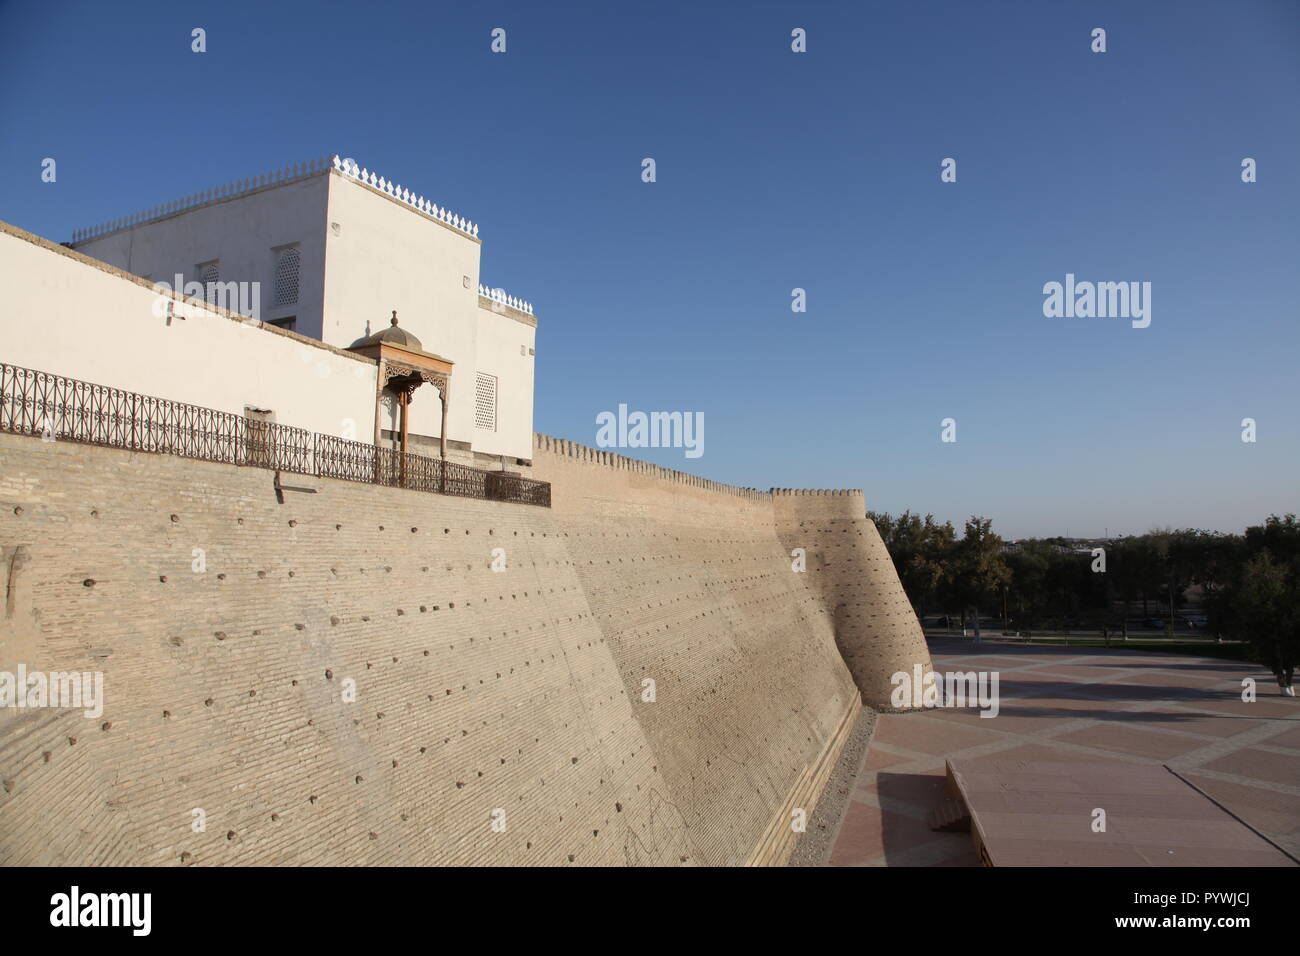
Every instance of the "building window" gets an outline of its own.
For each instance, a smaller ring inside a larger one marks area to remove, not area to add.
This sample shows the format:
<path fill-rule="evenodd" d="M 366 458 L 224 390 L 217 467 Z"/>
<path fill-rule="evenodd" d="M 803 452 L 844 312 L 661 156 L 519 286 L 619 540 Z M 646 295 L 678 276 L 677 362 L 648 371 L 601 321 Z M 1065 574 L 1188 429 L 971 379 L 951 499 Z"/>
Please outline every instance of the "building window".
<path fill-rule="evenodd" d="M 268 320 L 267 324 L 289 331 L 296 331 L 296 316 L 290 316 L 277 319 Z"/>
<path fill-rule="evenodd" d="M 277 250 L 274 274 L 274 285 L 273 308 L 297 304 L 299 294 L 300 254 L 298 246 L 294 245 Z"/>
<path fill-rule="evenodd" d="M 497 377 L 479 371 L 477 375 L 476 388 L 475 423 L 478 428 L 492 431 L 496 431 L 497 405 Z"/>
<path fill-rule="evenodd" d="M 216 303 L 217 294 L 217 285 L 220 280 L 219 260 L 213 260 L 208 262 L 196 265 L 196 271 L 198 275 L 198 280 L 204 291 L 204 300 L 210 304 Z"/>

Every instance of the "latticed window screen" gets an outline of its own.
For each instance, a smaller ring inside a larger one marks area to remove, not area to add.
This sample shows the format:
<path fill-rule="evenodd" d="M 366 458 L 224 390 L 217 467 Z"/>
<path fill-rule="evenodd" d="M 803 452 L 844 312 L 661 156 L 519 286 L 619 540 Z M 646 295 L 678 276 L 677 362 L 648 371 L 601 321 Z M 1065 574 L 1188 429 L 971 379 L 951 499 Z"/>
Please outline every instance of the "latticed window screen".
<path fill-rule="evenodd" d="M 199 264 L 196 268 L 199 274 L 199 282 L 204 290 L 204 300 L 210 303 L 214 303 L 216 298 L 216 285 L 220 280 L 219 261 L 215 260 L 210 262 Z"/>
<path fill-rule="evenodd" d="M 274 277 L 274 290 L 273 307 L 278 307 L 297 304 L 299 292 L 300 254 L 298 247 L 294 246 L 279 251 L 277 256 Z"/>
<path fill-rule="evenodd" d="M 480 371 L 477 375 L 476 388 L 475 423 L 478 428 L 495 431 L 496 427 L 497 407 L 497 377 Z"/>

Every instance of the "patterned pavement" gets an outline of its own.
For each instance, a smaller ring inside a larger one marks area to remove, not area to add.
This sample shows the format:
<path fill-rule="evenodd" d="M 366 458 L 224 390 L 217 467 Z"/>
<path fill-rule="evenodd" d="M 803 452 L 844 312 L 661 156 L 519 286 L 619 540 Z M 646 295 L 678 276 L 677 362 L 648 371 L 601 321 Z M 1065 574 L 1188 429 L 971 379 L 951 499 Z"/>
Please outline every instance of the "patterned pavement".
<path fill-rule="evenodd" d="M 930 831 L 925 818 L 941 796 L 947 757 L 1086 761 L 1101 760 L 1167 765 L 1231 812 L 1296 857 L 1300 857 L 1300 698 L 1282 698 L 1270 673 L 1256 665 L 1198 657 L 1111 649 L 1007 644 L 974 645 L 968 640 L 930 639 L 935 671 L 998 671 L 1000 707 L 997 717 L 981 718 L 977 709 L 938 708 L 909 714 L 881 714 L 829 855 L 831 866 L 977 866 L 969 835 Z M 1242 702 L 1242 678 L 1255 678 L 1257 701 Z"/>

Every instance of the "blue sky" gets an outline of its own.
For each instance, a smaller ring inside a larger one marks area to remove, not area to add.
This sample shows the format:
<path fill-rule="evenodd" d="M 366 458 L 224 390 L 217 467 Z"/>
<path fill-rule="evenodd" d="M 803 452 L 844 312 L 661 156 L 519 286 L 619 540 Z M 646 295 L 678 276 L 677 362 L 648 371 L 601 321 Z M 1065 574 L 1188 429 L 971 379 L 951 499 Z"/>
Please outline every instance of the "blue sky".
<path fill-rule="evenodd" d="M 864 487 L 872 509 L 929 511 L 956 522 L 980 513 L 1005 535 L 1131 533 L 1166 525 L 1238 530 L 1272 512 L 1300 510 L 1300 162 L 1300 3 L 1290 0 L 1064 2 L 682 3 L 0 3 L 0 218 L 61 242 L 74 230 L 232 180 L 331 152 L 346 155 L 482 224 L 484 281 L 534 302 L 538 316 L 536 428 L 594 445 L 597 413 L 618 408 L 704 412 L 705 456 L 688 461 L 681 450 L 637 450 L 636 456 L 744 486 Z M 1152 322 L 1044 317 L 1042 286 L 1069 273 L 1083 280 L 1152 282 Z M 40 160 L 58 158 L 58 184 L 40 183 Z M 1258 183 L 1241 183 L 1241 158 L 1258 160 Z M 939 182 L 942 158 L 957 159 L 958 182 Z M 207 30 L 208 53 L 190 52 L 192 27 Z M 489 52 L 492 28 L 507 30 L 507 53 Z M 790 52 L 792 28 L 807 30 L 808 53 Z M 1107 53 L 1090 52 L 1092 28 L 1107 29 Z M 957 419 L 957 443 L 940 442 L 940 421 Z M 1258 421 L 1258 442 L 1240 441 L 1242 418 Z M 657 160 L 657 183 L 641 182 L 642 157 Z M 807 290 L 807 313 L 790 311 L 793 288 Z"/>

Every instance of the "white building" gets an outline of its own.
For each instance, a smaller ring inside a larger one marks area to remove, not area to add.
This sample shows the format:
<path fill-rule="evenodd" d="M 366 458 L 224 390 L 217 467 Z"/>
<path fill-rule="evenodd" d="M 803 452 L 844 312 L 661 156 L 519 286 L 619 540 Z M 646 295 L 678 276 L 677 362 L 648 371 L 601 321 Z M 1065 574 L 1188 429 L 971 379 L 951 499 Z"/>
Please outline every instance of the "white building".
<path fill-rule="evenodd" d="M 72 249 L 155 283 L 198 283 L 201 296 L 215 304 L 345 350 L 388 330 L 395 312 L 403 335 L 387 335 L 385 343 L 415 337 L 415 352 L 423 351 L 440 371 L 439 391 L 448 392 L 446 439 L 448 457 L 482 467 L 531 460 L 536 319 L 529 304 L 481 284 L 478 226 L 406 189 L 336 156 L 211 190 L 73 235 Z M 438 391 L 416 388 L 408 414 L 409 450 L 436 456 L 444 420 Z M 399 393 L 385 389 L 378 428 L 380 441 L 398 441 L 401 431 Z M 371 439 L 364 427 L 357 438 Z"/>

